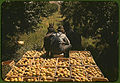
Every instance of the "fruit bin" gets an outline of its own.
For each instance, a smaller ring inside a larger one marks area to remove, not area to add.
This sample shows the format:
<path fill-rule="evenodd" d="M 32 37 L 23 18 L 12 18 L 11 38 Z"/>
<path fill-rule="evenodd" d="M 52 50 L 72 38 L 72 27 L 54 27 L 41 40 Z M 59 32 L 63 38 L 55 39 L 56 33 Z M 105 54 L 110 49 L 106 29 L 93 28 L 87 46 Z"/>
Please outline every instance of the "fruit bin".
<path fill-rule="evenodd" d="M 77 65 L 73 65 L 75 66 L 71 66 L 71 77 L 75 79 L 72 81 L 91 81 L 87 79 L 86 71 L 85 70 L 85 66 L 83 65 L 79 66 Z"/>
<path fill-rule="evenodd" d="M 73 65 L 83 65 L 83 60 L 82 59 L 78 57 L 79 58 L 71 57 L 70 59 L 70 63 L 71 67 Z"/>
<path fill-rule="evenodd" d="M 83 59 L 82 60 L 83 65 L 93 66 L 97 65 L 96 64 L 94 60 L 93 57 L 86 57 Z"/>
<path fill-rule="evenodd" d="M 28 51 L 22 56 L 26 58 L 27 57 L 34 57 L 36 51 Z"/>
<path fill-rule="evenodd" d="M 90 51 L 79 51 L 80 55 L 84 55 L 86 57 L 91 57 L 91 55 Z"/>
<path fill-rule="evenodd" d="M 69 67 L 70 65 L 70 59 L 68 58 L 59 58 L 58 57 L 56 66 L 61 67 Z"/>
<path fill-rule="evenodd" d="M 40 76 L 40 69 L 41 71 L 40 67 L 38 67 L 35 65 L 30 66 L 32 65 L 28 66 L 25 68 L 25 71 L 23 76 L 26 77 L 35 77 Z"/>
<path fill-rule="evenodd" d="M 50 78 L 54 78 L 56 75 L 56 67 L 50 66 L 43 66 L 45 67 L 41 67 L 40 70 L 40 74 L 41 78 L 45 78 L 43 79 Z"/>
<path fill-rule="evenodd" d="M 83 59 L 86 57 L 91 57 L 91 55 L 90 51 L 70 51 L 69 53 L 70 57 L 78 58 L 79 56 L 82 60 Z"/>
<path fill-rule="evenodd" d="M 41 52 L 35 51 L 28 51 L 22 56 L 27 58 L 32 57 L 36 57 L 40 58 L 40 57 L 47 52 L 43 51 L 39 51 Z"/>
<path fill-rule="evenodd" d="M 9 81 L 14 82 L 12 81 L 16 82 L 17 81 L 22 82 L 23 81 L 23 77 L 7 77 L 3 80 L 5 81 Z"/>
<path fill-rule="evenodd" d="M 85 66 L 85 68 L 86 74 L 88 79 L 92 81 L 92 78 L 101 77 L 105 78 L 104 77 L 104 76 L 101 71 L 98 67 L 99 66 Z"/>
<path fill-rule="evenodd" d="M 55 78 L 57 78 L 61 79 L 66 78 L 71 79 L 71 71 L 70 67 L 64 67 L 60 66 L 62 67 L 57 67 L 56 71 L 56 75 Z"/>
<path fill-rule="evenodd" d="M 45 59 L 36 57 L 34 57 L 33 62 L 32 60 L 31 65 L 43 66 L 45 61 Z"/>
<path fill-rule="evenodd" d="M 86 75 L 85 66 L 81 66 L 83 65 L 79 66 L 71 66 L 71 77 L 82 77 L 86 78 Z"/>
<path fill-rule="evenodd" d="M 22 58 L 15 64 L 18 66 L 25 66 L 33 64 L 30 62 L 33 62 L 34 58 L 32 57 L 28 57 L 30 58 Z"/>
<path fill-rule="evenodd" d="M 39 58 L 38 54 L 39 55 L 37 51 L 29 51 L 24 54 L 32 55 L 29 57 L 23 57 L 19 60 L 15 66 L 13 65 L 11 70 L 6 75 L 6 79 L 4 80 L 9 81 L 33 81 L 48 82 L 65 81 L 81 82 L 87 81 L 85 82 L 92 81 L 108 81 L 108 79 L 104 77 L 104 76 L 95 62 L 91 54 L 90 55 L 90 51 L 70 51 L 70 58 L 65 58 L 61 57 L 45 59 L 41 57 L 42 55 Z M 28 63 L 26 64 L 25 62 L 29 62 L 29 65 Z M 11 80 L 10 79 L 10 78 L 14 78 Z M 45 52 L 41 53 L 44 54 Z M 19 79 L 16 78 L 20 77 L 19 78 Z"/>
<path fill-rule="evenodd" d="M 34 56 L 35 57 L 39 57 L 39 58 L 44 54 L 47 52 L 43 51 L 39 52 L 37 51 Z"/>
<path fill-rule="evenodd" d="M 51 58 L 49 59 L 45 59 L 44 66 L 51 66 L 56 67 L 57 62 L 57 58 Z"/>
<path fill-rule="evenodd" d="M 17 77 L 17 76 L 22 77 L 24 75 L 25 69 L 24 71 L 25 67 L 21 67 L 13 66 L 13 68 L 5 75 L 8 77 L 14 76 Z"/>
<path fill-rule="evenodd" d="M 77 58 L 81 56 L 80 55 L 79 51 L 70 51 L 69 54 L 70 58 L 71 57 Z"/>

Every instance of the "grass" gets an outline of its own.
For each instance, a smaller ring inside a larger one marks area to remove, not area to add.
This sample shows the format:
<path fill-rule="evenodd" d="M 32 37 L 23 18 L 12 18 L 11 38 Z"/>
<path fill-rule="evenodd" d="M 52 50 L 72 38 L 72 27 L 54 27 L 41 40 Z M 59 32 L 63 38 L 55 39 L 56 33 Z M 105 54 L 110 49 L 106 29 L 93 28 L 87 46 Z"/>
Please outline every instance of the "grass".
<path fill-rule="evenodd" d="M 25 33 L 20 35 L 19 38 L 19 40 L 21 40 L 25 42 L 25 44 L 20 46 L 20 48 L 16 51 L 17 57 L 15 57 L 16 62 L 18 60 L 19 60 L 24 53 L 29 50 L 41 50 L 42 46 L 43 48 L 44 41 L 43 41 L 45 36 L 47 32 L 47 29 L 49 25 L 49 23 L 54 23 L 54 28 L 57 29 L 58 25 L 60 25 L 62 20 L 65 18 L 63 17 L 62 19 L 60 14 L 59 12 L 55 12 L 53 15 L 46 18 L 45 17 L 41 17 L 42 22 L 36 26 L 40 28 L 33 27 L 35 28 L 35 32 L 29 32 L 29 34 Z"/>

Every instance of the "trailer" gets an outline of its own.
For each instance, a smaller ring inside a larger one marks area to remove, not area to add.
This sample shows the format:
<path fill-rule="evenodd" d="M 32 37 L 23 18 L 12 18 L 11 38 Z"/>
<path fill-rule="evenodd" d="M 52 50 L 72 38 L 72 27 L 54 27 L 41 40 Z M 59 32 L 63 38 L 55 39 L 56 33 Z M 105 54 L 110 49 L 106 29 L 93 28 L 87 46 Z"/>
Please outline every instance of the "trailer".
<path fill-rule="evenodd" d="M 6 78 L 3 80 L 8 81 L 25 81 L 31 82 L 35 81 L 44 82 L 55 82 L 59 81 L 76 82 L 81 82 L 104 81 L 109 81 L 103 74 L 100 69 L 97 65 L 92 56 L 91 52 L 89 51 L 70 51 L 69 53 L 70 57 L 68 58 L 64 58 L 64 55 L 54 55 L 54 58 L 42 58 L 42 56 L 44 56 L 46 52 L 44 51 L 39 51 L 41 52 L 35 51 L 27 51 L 19 61 L 13 65 L 11 70 L 7 73 Z"/>

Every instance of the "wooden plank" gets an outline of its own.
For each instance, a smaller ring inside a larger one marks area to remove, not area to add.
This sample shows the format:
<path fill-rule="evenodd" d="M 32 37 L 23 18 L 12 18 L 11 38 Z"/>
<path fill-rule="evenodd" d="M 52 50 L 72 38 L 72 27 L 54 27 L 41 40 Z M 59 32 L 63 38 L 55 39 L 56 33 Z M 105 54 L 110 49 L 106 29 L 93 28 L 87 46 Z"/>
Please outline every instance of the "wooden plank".
<path fill-rule="evenodd" d="M 73 79 L 71 78 L 58 78 L 57 81 L 62 82 L 69 82 L 67 81 L 72 82 L 73 82 Z"/>
<path fill-rule="evenodd" d="M 96 77 L 91 79 L 93 80 L 91 81 L 95 82 L 99 81 L 100 83 L 100 81 L 104 82 L 109 81 L 107 78 L 101 77 Z"/>

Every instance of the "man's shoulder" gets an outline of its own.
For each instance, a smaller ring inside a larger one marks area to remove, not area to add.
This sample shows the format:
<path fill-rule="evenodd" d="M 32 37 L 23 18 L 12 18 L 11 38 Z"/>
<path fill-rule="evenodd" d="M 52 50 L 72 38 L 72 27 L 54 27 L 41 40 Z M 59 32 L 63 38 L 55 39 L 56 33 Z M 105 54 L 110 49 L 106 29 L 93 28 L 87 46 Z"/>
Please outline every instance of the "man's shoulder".
<path fill-rule="evenodd" d="M 63 33 L 59 34 L 64 37 L 65 37 L 67 36 Z"/>

